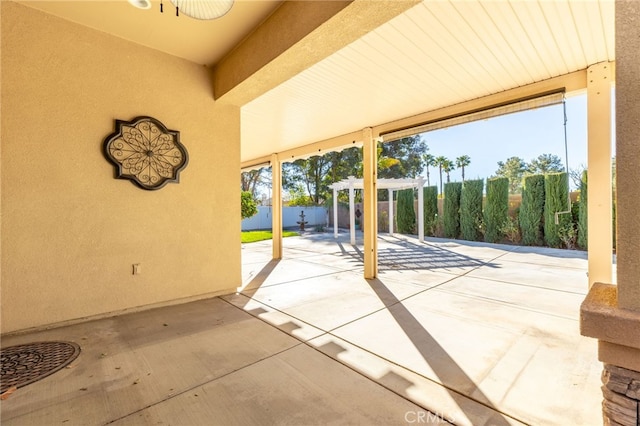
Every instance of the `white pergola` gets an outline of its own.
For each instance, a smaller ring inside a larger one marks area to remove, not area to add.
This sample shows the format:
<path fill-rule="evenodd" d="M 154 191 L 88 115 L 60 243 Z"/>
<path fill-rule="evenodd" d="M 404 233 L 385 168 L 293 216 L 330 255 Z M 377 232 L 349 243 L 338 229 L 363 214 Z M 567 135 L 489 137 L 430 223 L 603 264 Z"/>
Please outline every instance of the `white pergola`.
<path fill-rule="evenodd" d="M 418 231 L 419 241 L 424 241 L 424 222 L 423 199 L 423 191 L 421 190 L 424 186 L 425 181 L 423 177 L 419 177 L 414 179 L 377 179 L 377 189 L 387 189 L 389 193 L 389 234 L 393 234 L 394 213 L 393 204 L 393 192 L 400 190 L 414 188 L 418 188 Z M 349 178 L 332 184 L 329 187 L 333 190 L 334 238 L 338 238 L 338 206 L 337 199 L 338 191 L 343 190 L 349 190 L 349 213 L 350 235 L 350 241 L 352 245 L 356 244 L 355 232 L 354 189 L 364 189 L 364 181 L 351 176 Z"/>

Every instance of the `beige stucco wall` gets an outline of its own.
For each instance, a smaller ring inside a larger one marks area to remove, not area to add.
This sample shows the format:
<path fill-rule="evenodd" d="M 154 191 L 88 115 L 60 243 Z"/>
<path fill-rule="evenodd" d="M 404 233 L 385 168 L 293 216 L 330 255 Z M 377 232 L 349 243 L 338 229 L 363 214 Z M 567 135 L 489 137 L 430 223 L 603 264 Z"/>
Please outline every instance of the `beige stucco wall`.
<path fill-rule="evenodd" d="M 232 292 L 241 282 L 238 192 L 240 121 L 239 108 L 220 104 L 213 101 L 210 78 L 206 68 L 10 2 L 1 2 L 2 83 L 1 174 L 2 220 L 1 329 L 3 333 L 206 294 Z M 113 131 L 114 118 L 129 120 L 138 115 L 148 115 L 181 132 L 181 140 L 189 152 L 189 165 L 182 171 L 180 184 L 170 184 L 157 191 L 144 191 L 125 180 L 113 179 L 113 166 L 102 157 L 102 140 Z M 132 275 L 132 263 L 141 263 L 141 275 Z"/>

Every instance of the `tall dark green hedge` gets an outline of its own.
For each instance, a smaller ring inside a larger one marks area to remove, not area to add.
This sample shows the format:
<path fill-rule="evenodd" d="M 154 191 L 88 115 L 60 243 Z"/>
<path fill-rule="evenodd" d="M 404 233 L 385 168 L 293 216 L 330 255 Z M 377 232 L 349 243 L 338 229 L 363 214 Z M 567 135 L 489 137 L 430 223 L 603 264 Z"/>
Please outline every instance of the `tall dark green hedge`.
<path fill-rule="evenodd" d="M 588 202 L 587 193 L 588 188 L 587 177 L 587 171 L 585 170 L 582 174 L 580 188 L 579 210 L 578 217 L 578 232 L 577 243 L 579 248 L 586 251 L 588 247 L 588 241 L 587 222 L 588 218 L 587 209 L 587 200 Z"/>
<path fill-rule="evenodd" d="M 522 244 L 539 246 L 543 245 L 544 227 L 545 182 L 544 175 L 531 175 L 524 178 L 524 184 L 522 194 L 522 200 L 518 217 L 522 236 Z"/>
<path fill-rule="evenodd" d="M 435 227 L 438 211 L 438 203 L 437 199 L 438 191 L 437 186 L 429 186 L 423 188 L 423 203 L 424 225 L 425 235 L 434 235 Z"/>
<path fill-rule="evenodd" d="M 449 182 L 444 185 L 444 202 L 443 209 L 444 233 L 446 238 L 458 238 L 460 234 L 460 204 L 462 188 L 462 183 L 458 182 Z"/>
<path fill-rule="evenodd" d="M 407 189 L 405 190 L 398 191 L 397 198 L 397 232 L 404 234 L 411 234 L 415 232 L 416 217 L 414 207 L 414 193 L 413 189 Z"/>
<path fill-rule="evenodd" d="M 463 183 L 460 204 L 460 223 L 461 237 L 466 240 L 474 241 L 478 241 L 482 236 L 480 227 L 483 219 L 482 212 L 483 191 L 484 187 L 484 180 L 480 179 L 476 180 L 467 180 Z"/>
<path fill-rule="evenodd" d="M 509 190 L 509 179 L 505 177 L 487 179 L 486 203 L 484 211 L 485 235 L 485 241 L 492 243 L 498 242 L 502 239 L 503 235 L 501 230 L 508 216 Z"/>
<path fill-rule="evenodd" d="M 556 225 L 555 218 L 556 212 L 562 212 L 570 209 L 568 198 L 568 182 L 566 173 L 554 173 L 545 175 L 545 196 L 544 219 L 544 235 L 545 243 L 550 247 L 561 247 L 562 243 L 558 229 L 572 222 L 571 214 L 567 213 L 558 215 L 559 223 Z"/>

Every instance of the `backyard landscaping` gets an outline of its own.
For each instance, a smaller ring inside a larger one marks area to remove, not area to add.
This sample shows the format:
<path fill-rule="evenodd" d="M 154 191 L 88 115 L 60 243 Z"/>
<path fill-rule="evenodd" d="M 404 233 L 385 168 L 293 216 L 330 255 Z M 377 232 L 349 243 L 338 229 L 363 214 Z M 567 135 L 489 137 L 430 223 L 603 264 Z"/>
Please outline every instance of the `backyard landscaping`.
<path fill-rule="evenodd" d="M 241 243 L 249 243 L 266 240 L 272 239 L 272 231 L 243 231 L 241 234 Z M 288 231 L 283 231 L 283 237 L 299 236 L 298 232 Z"/>

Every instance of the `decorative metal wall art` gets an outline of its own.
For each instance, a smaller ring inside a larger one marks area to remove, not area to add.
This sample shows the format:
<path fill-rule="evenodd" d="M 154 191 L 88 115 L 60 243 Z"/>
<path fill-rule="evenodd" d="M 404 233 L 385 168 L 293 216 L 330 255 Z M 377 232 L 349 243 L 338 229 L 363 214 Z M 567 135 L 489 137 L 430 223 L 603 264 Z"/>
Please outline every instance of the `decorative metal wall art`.
<path fill-rule="evenodd" d="M 115 119 L 115 132 L 109 135 L 104 141 L 104 153 L 106 157 L 115 167 L 115 177 L 119 179 L 128 179 L 143 189 L 148 190 L 156 190 L 161 188 L 169 182 L 179 182 L 179 172 L 186 167 L 188 160 L 188 154 L 184 146 L 180 143 L 178 131 L 168 129 L 159 121 L 151 117 L 141 116 L 129 121 Z"/>

